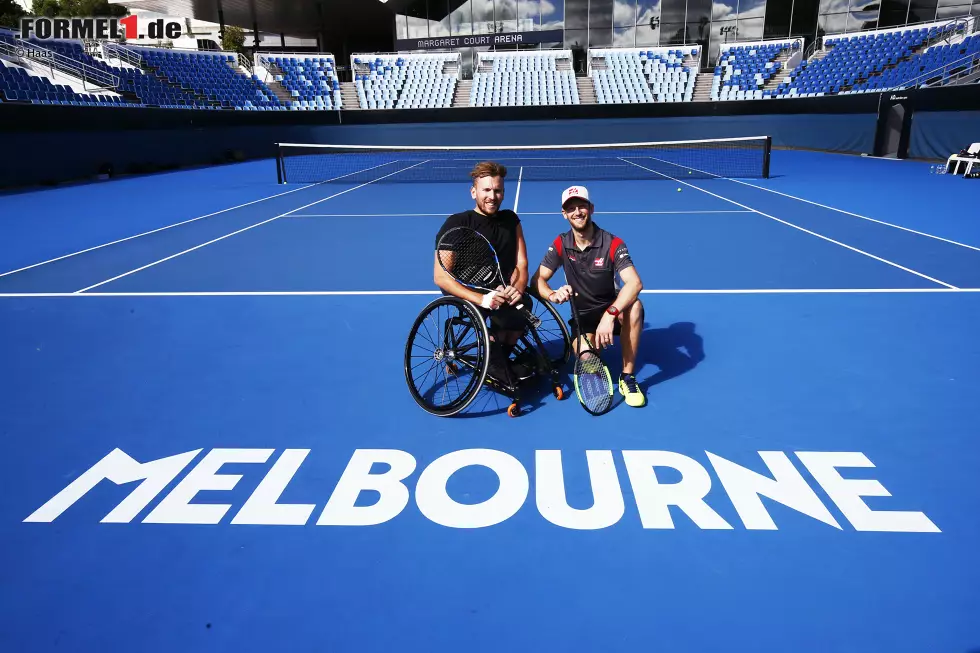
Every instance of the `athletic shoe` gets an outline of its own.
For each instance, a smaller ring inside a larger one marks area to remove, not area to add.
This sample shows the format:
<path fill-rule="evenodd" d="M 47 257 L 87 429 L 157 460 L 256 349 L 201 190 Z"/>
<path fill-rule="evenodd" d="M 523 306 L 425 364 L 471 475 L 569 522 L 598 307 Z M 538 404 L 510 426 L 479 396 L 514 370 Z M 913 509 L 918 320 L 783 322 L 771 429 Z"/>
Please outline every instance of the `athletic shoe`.
<path fill-rule="evenodd" d="M 633 374 L 621 374 L 619 382 L 619 388 L 620 392 L 625 398 L 627 405 L 634 407 L 641 407 L 645 405 L 646 400 Z"/>

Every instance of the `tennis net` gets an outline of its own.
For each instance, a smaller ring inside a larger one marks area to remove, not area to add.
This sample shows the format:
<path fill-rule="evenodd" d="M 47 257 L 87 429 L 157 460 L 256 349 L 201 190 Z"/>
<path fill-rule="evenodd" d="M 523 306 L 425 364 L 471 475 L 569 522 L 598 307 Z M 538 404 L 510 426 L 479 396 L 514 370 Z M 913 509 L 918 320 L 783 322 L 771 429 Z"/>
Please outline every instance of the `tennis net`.
<path fill-rule="evenodd" d="M 771 136 L 720 139 L 611 144 L 481 147 L 466 146 L 444 147 L 301 144 L 277 143 L 277 170 L 279 183 L 344 183 L 469 182 L 469 173 L 476 164 L 483 161 L 493 161 L 508 167 L 508 175 L 526 180 L 558 180 L 572 182 L 589 179 L 752 178 L 768 178 L 771 146 Z"/>

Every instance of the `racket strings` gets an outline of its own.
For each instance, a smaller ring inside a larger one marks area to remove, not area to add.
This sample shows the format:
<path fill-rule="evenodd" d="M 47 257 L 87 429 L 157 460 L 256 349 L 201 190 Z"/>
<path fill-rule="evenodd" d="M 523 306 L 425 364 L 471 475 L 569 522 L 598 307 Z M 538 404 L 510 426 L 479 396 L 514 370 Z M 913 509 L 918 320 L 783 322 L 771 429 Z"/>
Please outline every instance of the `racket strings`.
<path fill-rule="evenodd" d="M 449 232 L 440 243 L 440 250 L 449 254 L 440 256 L 444 266 L 449 273 L 464 283 L 475 285 L 480 284 L 487 284 L 493 281 L 497 275 L 496 260 L 493 250 L 487 241 L 472 233 Z"/>
<path fill-rule="evenodd" d="M 607 408 L 611 402 L 613 394 L 611 381 L 600 358 L 590 352 L 585 352 L 576 358 L 575 372 L 580 399 L 592 412 L 601 412 Z"/>

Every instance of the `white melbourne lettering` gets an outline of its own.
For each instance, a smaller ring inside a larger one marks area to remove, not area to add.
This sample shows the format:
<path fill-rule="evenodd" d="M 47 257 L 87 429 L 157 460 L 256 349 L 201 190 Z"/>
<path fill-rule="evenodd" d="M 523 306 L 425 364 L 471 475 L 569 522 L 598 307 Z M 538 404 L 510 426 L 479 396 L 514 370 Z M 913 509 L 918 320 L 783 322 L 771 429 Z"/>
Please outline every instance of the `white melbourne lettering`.
<path fill-rule="evenodd" d="M 409 505 L 413 490 L 418 511 L 433 524 L 455 528 L 487 528 L 508 520 L 525 506 L 530 486 L 529 472 L 518 458 L 499 450 L 471 449 L 447 453 L 423 468 L 414 484 L 406 482 L 416 471 L 417 461 L 410 453 L 393 449 L 355 449 L 316 522 L 318 526 L 372 526 L 397 518 Z M 699 529 L 734 529 L 710 504 L 721 506 L 725 495 L 747 531 L 779 529 L 760 497 L 766 497 L 800 514 L 839 530 L 844 530 L 786 452 L 758 451 L 761 462 L 750 469 L 707 451 L 705 457 L 720 481 L 721 491 L 712 492 L 712 478 L 704 465 L 689 456 L 667 451 L 620 451 L 642 529 L 675 529 L 673 516 L 682 515 Z M 303 496 L 309 503 L 283 504 L 278 501 L 312 452 L 307 449 L 285 449 L 269 468 L 275 449 L 211 449 L 142 521 L 160 524 L 307 525 L 320 497 Z M 620 522 L 625 514 L 624 490 L 611 451 L 566 452 L 547 450 L 534 452 L 535 507 L 546 522 L 572 530 L 602 530 Z M 116 448 L 23 520 L 50 524 L 105 480 L 120 485 L 141 481 L 102 521 L 129 524 L 199 456 L 202 448 L 142 463 Z M 796 452 L 799 460 L 856 531 L 935 533 L 942 532 L 922 511 L 871 510 L 861 497 L 889 497 L 893 496 L 875 479 L 843 479 L 837 468 L 875 466 L 862 452 Z M 226 519 L 231 503 L 191 503 L 199 492 L 227 492 L 235 488 L 243 475 L 218 473 L 224 465 L 233 463 L 267 467 L 259 484 L 230 521 Z M 496 474 L 500 484 L 493 496 L 478 504 L 464 504 L 451 497 L 446 484 L 455 473 L 470 466 L 486 467 Z M 568 498 L 585 496 L 591 489 L 591 505 L 572 505 Z M 362 493 L 372 493 L 377 498 L 371 505 L 356 505 Z M 657 470 L 669 470 L 681 480 L 667 484 Z M 564 474 L 564 464 L 580 470 L 585 463 L 589 474 Z M 384 471 L 371 473 L 376 464 L 387 467 Z"/>

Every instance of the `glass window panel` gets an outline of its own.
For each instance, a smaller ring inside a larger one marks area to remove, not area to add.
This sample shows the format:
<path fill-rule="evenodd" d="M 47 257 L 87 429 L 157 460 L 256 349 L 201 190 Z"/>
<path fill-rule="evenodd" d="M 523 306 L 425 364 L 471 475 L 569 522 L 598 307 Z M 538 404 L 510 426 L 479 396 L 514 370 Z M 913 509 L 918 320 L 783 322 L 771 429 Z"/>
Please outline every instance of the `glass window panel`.
<path fill-rule="evenodd" d="M 664 23 L 683 23 L 686 19 L 686 0 L 663 0 L 661 4 L 661 16 Z M 667 31 L 662 29 L 662 35 Z"/>
<path fill-rule="evenodd" d="M 753 18 L 751 19 L 739 19 L 737 27 L 737 41 L 757 41 L 762 39 L 763 31 L 763 18 Z"/>
<path fill-rule="evenodd" d="M 644 24 L 638 24 L 636 27 L 636 47 L 649 46 L 658 46 L 660 42 L 660 32 L 659 19 L 652 27 L 650 23 Z"/>
<path fill-rule="evenodd" d="M 597 27 L 603 27 L 612 26 L 613 12 L 613 0 L 590 0 L 589 5 L 589 26 L 590 30 Z"/>
<path fill-rule="evenodd" d="M 905 25 L 908 11 L 908 0 L 882 0 L 879 21 L 879 28 L 892 27 Z"/>
<path fill-rule="evenodd" d="M 714 21 L 711 26 L 711 30 L 708 51 L 708 59 L 709 65 L 714 66 L 718 61 L 722 45 L 735 42 L 737 25 L 735 20 L 729 20 L 727 21 Z"/>
<path fill-rule="evenodd" d="M 766 7 L 764 21 L 765 19 L 764 35 L 764 39 L 783 38 L 789 36 L 792 5 L 790 2 L 782 2 L 778 0 L 774 0 L 770 3 L 767 3 Z"/>
<path fill-rule="evenodd" d="M 821 14 L 842 13 L 847 11 L 849 6 L 849 0 L 820 0 L 819 5 L 819 13 Z"/>
<path fill-rule="evenodd" d="M 732 19 L 737 15 L 738 9 L 738 0 L 715 0 L 712 4 L 712 12 L 711 14 L 712 20 L 721 20 Z"/>
<path fill-rule="evenodd" d="M 429 21 L 429 37 L 446 37 L 450 36 L 450 29 L 449 20 L 448 17 L 440 22 Z"/>
<path fill-rule="evenodd" d="M 612 26 L 608 27 L 602 27 L 598 28 L 594 27 L 590 27 L 589 32 L 589 43 L 590 47 L 608 47 L 612 45 Z"/>
<path fill-rule="evenodd" d="M 637 28 L 634 26 L 629 26 L 631 27 L 614 28 L 613 39 L 613 47 L 635 47 L 636 41 L 635 42 Z"/>
<path fill-rule="evenodd" d="M 408 37 L 406 16 L 399 14 L 395 16 L 396 34 L 396 39 L 407 39 Z"/>
<path fill-rule="evenodd" d="M 966 13 L 969 13 L 969 8 L 971 3 L 967 2 L 964 0 L 938 0 L 938 6 L 941 7 L 955 6 L 960 7 L 966 6 L 967 8 Z"/>
<path fill-rule="evenodd" d="M 740 19 L 764 18 L 767 11 L 767 4 L 766 0 L 739 0 L 738 17 Z M 773 4 L 777 4 L 782 0 L 773 0 Z"/>
<path fill-rule="evenodd" d="M 940 6 L 937 11 L 937 18 L 942 19 L 954 18 L 969 15 L 971 7 L 968 3 L 967 5 L 953 6 Z"/>
<path fill-rule="evenodd" d="M 565 47 L 570 49 L 575 47 L 582 48 L 587 47 L 588 39 L 588 30 L 581 29 L 583 30 L 565 30 Z"/>
<path fill-rule="evenodd" d="M 588 27 L 588 0 L 565 0 L 565 29 L 579 29 Z"/>
<path fill-rule="evenodd" d="M 848 14 L 847 29 L 848 32 L 854 32 L 872 30 L 877 29 L 878 19 L 878 11 L 876 9 L 871 11 L 861 11 L 853 10 Z"/>
<path fill-rule="evenodd" d="M 495 19 L 497 22 L 506 21 L 516 21 L 517 17 L 517 0 L 494 0 L 495 12 Z"/>
<path fill-rule="evenodd" d="M 613 10 L 613 24 L 617 27 L 621 27 L 634 26 L 636 19 L 636 0 L 615 0 Z"/>
<path fill-rule="evenodd" d="M 662 23 L 660 31 L 661 34 L 660 39 L 660 45 L 680 45 L 684 44 L 684 39 L 686 30 L 684 23 Z"/>
<path fill-rule="evenodd" d="M 518 7 L 518 27 L 519 31 L 530 31 L 539 29 L 540 23 L 540 3 L 536 0 L 519 0 Z"/>
<path fill-rule="evenodd" d="M 408 33 L 408 38 L 424 38 L 428 36 L 428 21 L 424 18 L 409 16 L 407 17 Z"/>
<path fill-rule="evenodd" d="M 971 14 L 974 16 L 980 16 L 980 0 L 974 0 L 971 10 Z"/>
<path fill-rule="evenodd" d="M 823 35 L 844 33 L 846 31 L 847 19 L 847 13 L 839 14 L 823 15 L 818 18 L 818 33 Z"/>
<path fill-rule="evenodd" d="M 937 5 L 937 0 L 911 0 L 908 22 L 913 23 L 935 20 Z"/>
<path fill-rule="evenodd" d="M 637 0 L 636 25 L 647 25 L 654 29 L 658 29 L 660 20 L 661 10 L 660 0 Z"/>
<path fill-rule="evenodd" d="M 465 35 L 472 34 L 472 12 L 471 1 L 468 0 L 450 14 L 450 28 L 453 35 Z"/>
<path fill-rule="evenodd" d="M 541 30 L 546 30 L 559 29 L 564 27 L 565 17 L 565 4 L 564 0 L 538 0 L 540 8 L 541 18 Z"/>
<path fill-rule="evenodd" d="M 471 0 L 473 31 L 474 34 L 481 34 L 490 33 L 495 32 L 493 0 Z"/>
<path fill-rule="evenodd" d="M 798 36 L 812 37 L 816 30 L 816 25 L 818 8 L 818 4 L 817 0 L 794 0 L 793 7 L 791 30 L 791 35 Z"/>

